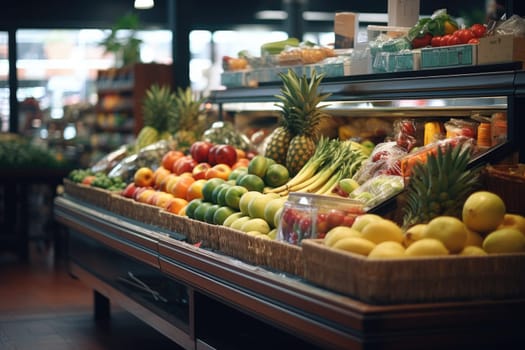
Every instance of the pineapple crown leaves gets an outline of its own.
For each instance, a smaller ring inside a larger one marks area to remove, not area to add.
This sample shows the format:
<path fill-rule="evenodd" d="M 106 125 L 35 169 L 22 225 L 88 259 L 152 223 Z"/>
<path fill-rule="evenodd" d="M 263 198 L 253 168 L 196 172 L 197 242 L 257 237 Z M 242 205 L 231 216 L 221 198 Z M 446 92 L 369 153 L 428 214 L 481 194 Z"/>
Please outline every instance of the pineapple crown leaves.
<path fill-rule="evenodd" d="M 203 113 L 202 104 L 206 98 L 196 96 L 190 87 L 184 89 L 179 87 L 176 92 L 174 97 L 175 101 L 175 111 L 176 117 L 172 125 L 172 129 L 174 132 L 180 130 L 191 130 L 194 125 L 197 124 L 199 115 Z"/>
<path fill-rule="evenodd" d="M 323 110 L 326 106 L 317 106 L 323 101 L 327 99 L 331 94 L 318 92 L 319 86 L 325 74 L 317 74 L 315 70 L 312 70 L 309 81 L 306 75 L 299 77 L 295 71 L 289 69 L 287 73 L 279 73 L 280 77 L 283 83 L 281 90 L 281 94 L 274 96 L 280 101 L 274 105 L 280 108 L 283 117 L 281 122 L 282 126 L 290 130 L 292 134 L 301 134 L 314 135 L 317 131 L 319 125 L 322 120 L 328 116 Z"/>
<path fill-rule="evenodd" d="M 481 168 L 467 170 L 472 148 L 469 144 L 461 144 L 455 146 L 447 145 L 443 148 L 438 146 L 436 153 L 428 154 L 427 163 L 418 163 L 414 166 L 412 176 L 406 190 L 407 203 L 403 220 L 403 227 L 407 228 L 418 223 L 425 223 L 440 215 L 446 215 L 459 217 L 463 203 L 469 194 L 473 192 L 479 185 L 479 177 Z"/>
<path fill-rule="evenodd" d="M 157 84 L 153 84 L 146 90 L 143 102 L 144 125 L 153 127 L 154 128 L 161 132 L 167 130 L 171 119 L 175 118 L 175 98 L 169 86 L 165 85 L 161 86 Z"/>

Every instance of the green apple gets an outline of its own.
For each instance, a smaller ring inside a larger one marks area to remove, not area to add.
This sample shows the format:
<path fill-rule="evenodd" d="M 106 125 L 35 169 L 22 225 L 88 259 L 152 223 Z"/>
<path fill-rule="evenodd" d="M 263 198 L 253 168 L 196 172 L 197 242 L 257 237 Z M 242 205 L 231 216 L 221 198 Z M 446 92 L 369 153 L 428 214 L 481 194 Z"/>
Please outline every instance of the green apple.
<path fill-rule="evenodd" d="M 241 212 L 245 215 L 249 215 L 248 210 L 249 203 L 250 203 L 253 198 L 255 198 L 263 196 L 263 194 L 257 191 L 248 191 L 247 193 L 243 194 L 239 202 L 239 208 Z"/>
<path fill-rule="evenodd" d="M 205 221 L 205 218 L 208 208 L 212 206 L 213 204 L 210 202 L 202 202 L 195 210 L 193 214 L 195 220 L 201 221 Z"/>
<path fill-rule="evenodd" d="M 264 218 L 272 227 L 276 227 L 274 225 L 274 220 L 276 212 L 283 207 L 285 202 L 286 202 L 286 198 L 282 197 L 281 197 L 270 200 L 266 205 L 264 211 Z"/>
<path fill-rule="evenodd" d="M 346 193 L 349 194 L 351 193 L 360 186 L 358 182 L 355 180 L 350 178 L 346 178 L 341 180 L 340 179 L 339 184 L 340 188 Z"/>
<path fill-rule="evenodd" d="M 267 234 L 270 232 L 270 228 L 268 224 L 264 219 L 258 218 L 253 218 L 246 221 L 240 226 L 240 230 L 244 232 L 256 231 L 261 233 L 262 234 Z"/>
<path fill-rule="evenodd" d="M 239 167 L 231 171 L 228 177 L 228 181 L 234 181 L 241 175 L 247 174 L 247 168 L 245 167 Z"/>
<path fill-rule="evenodd" d="M 206 211 L 206 215 L 205 213 L 204 221 L 207 223 L 213 224 L 214 223 L 213 220 L 215 212 L 221 207 L 217 204 L 212 204 Z"/>
<path fill-rule="evenodd" d="M 247 193 L 248 191 L 245 187 L 236 185 L 231 187 L 227 190 L 227 191 L 225 195 L 225 200 L 226 204 L 232 208 L 237 209 L 239 209 L 239 203 L 241 198 L 243 194 Z"/>
<path fill-rule="evenodd" d="M 229 188 L 233 187 L 235 185 L 228 185 L 230 186 L 226 186 L 222 187 L 218 194 L 217 199 L 217 204 L 222 205 L 220 206 L 225 206 L 227 205 L 226 200 L 226 194 Z"/>
<path fill-rule="evenodd" d="M 222 225 L 225 226 L 230 227 L 233 222 L 242 217 L 245 216 L 245 215 L 239 212 L 237 212 L 227 217 L 224 221 Z"/>
<path fill-rule="evenodd" d="M 213 218 L 213 223 L 219 225 L 223 225 L 227 218 L 236 213 L 237 213 L 235 210 L 227 206 L 222 206 L 215 211 Z"/>
<path fill-rule="evenodd" d="M 203 196 L 203 200 L 207 202 L 212 202 L 213 197 L 212 194 L 216 187 L 225 182 L 226 181 L 220 178 L 212 178 L 214 179 L 210 179 L 203 185 L 202 192 Z"/>
<path fill-rule="evenodd" d="M 195 210 L 199 205 L 203 203 L 202 199 L 194 199 L 190 201 L 186 207 L 186 215 L 190 218 L 194 219 L 194 214 Z"/>
<path fill-rule="evenodd" d="M 262 155 L 257 155 L 249 162 L 248 167 L 248 174 L 252 174 L 256 175 L 261 178 L 263 178 L 264 177 L 268 167 L 268 159 L 270 158 L 265 157 Z"/>
<path fill-rule="evenodd" d="M 225 182 L 225 183 L 220 184 L 213 189 L 212 194 L 211 202 L 217 204 L 219 204 L 218 199 L 219 194 L 222 189 L 229 188 L 231 187 L 231 185 Z"/>
<path fill-rule="evenodd" d="M 279 229 L 275 228 L 273 229 L 268 233 L 268 237 L 273 240 L 275 240 L 277 237 L 278 230 Z"/>
<path fill-rule="evenodd" d="M 246 222 L 251 219 L 249 216 L 244 216 L 235 220 L 230 226 L 230 228 L 238 230 L 241 230 L 242 225 Z"/>

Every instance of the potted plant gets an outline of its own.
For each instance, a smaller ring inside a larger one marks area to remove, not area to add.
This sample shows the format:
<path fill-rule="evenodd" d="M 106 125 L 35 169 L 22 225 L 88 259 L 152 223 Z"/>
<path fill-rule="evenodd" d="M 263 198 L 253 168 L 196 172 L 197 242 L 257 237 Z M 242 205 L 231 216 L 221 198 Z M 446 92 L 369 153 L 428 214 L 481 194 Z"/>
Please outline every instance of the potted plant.
<path fill-rule="evenodd" d="M 105 47 L 105 52 L 115 54 L 115 64 L 117 68 L 140 62 L 140 45 L 143 41 L 136 37 L 137 31 L 140 25 L 139 17 L 133 13 L 129 13 L 120 18 L 112 28 L 110 33 L 100 44 Z M 124 29 L 126 33 L 125 35 L 121 35 Z"/>

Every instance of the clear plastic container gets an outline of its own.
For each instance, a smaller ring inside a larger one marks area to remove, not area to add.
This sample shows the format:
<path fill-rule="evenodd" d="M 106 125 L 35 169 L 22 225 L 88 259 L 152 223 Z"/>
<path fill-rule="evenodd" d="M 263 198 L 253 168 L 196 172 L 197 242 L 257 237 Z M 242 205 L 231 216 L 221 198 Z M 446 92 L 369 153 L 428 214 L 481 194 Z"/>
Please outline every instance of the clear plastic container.
<path fill-rule="evenodd" d="M 278 239 L 298 246 L 304 238 L 323 238 L 329 230 L 337 226 L 351 226 L 356 217 L 365 213 L 364 207 L 362 203 L 358 201 L 345 198 L 304 193 L 291 193 L 285 203 L 282 214 L 278 230 Z"/>

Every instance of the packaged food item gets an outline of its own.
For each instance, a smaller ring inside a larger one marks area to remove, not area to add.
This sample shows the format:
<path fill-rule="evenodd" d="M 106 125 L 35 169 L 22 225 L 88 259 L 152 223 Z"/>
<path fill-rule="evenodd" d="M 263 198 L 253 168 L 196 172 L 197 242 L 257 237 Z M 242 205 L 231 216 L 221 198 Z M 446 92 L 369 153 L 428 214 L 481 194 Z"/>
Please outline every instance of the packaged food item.
<path fill-rule="evenodd" d="M 476 139 L 477 135 L 477 129 L 478 125 L 475 121 L 460 119 L 452 118 L 447 122 L 445 124 L 446 134 L 446 138 L 452 138 L 460 136 L 463 136 L 471 138 Z"/>
<path fill-rule="evenodd" d="M 472 151 L 474 150 L 474 146 L 475 140 L 472 138 L 464 136 L 458 136 L 453 138 L 449 138 L 435 142 L 421 148 L 416 151 L 411 153 L 400 159 L 400 164 L 401 174 L 405 180 L 411 176 L 413 167 L 419 162 L 426 163 L 428 154 L 432 153 L 436 155 L 438 147 L 445 147 L 449 145 L 453 147 L 458 146 L 456 145 L 466 144 L 470 145 Z"/>
<path fill-rule="evenodd" d="M 403 190 L 404 186 L 404 182 L 402 176 L 382 174 L 372 178 L 367 181 L 355 190 L 349 194 L 349 198 L 362 202 L 366 208 L 372 208 L 394 196 Z"/>
<path fill-rule="evenodd" d="M 426 122 L 424 125 L 424 140 L 423 145 L 427 145 L 431 143 L 435 142 L 442 138 L 443 134 L 443 129 L 442 131 L 441 123 L 436 121 L 431 121 L 433 122 Z"/>
<path fill-rule="evenodd" d="M 370 156 L 353 177 L 359 184 L 363 184 L 368 180 L 381 174 L 394 175 L 401 175 L 400 159 L 407 155 L 407 151 L 398 145 L 396 141 L 391 141 L 377 144 Z"/>
<path fill-rule="evenodd" d="M 492 132 L 491 117 L 484 116 L 477 114 L 472 116 L 472 119 L 476 120 L 479 124 L 477 130 L 477 146 L 481 149 L 485 149 L 491 147 L 492 143 L 492 139 L 491 134 Z"/>
<path fill-rule="evenodd" d="M 398 146 L 404 148 L 408 153 L 415 147 L 417 142 L 416 137 L 416 130 L 415 121 L 411 119 L 404 119 L 400 120 L 396 120 L 394 123 L 395 140 Z"/>
<path fill-rule="evenodd" d="M 493 114 L 491 120 L 491 145 L 494 146 L 504 142 L 507 140 L 507 117 L 505 112 L 499 112 Z"/>
<path fill-rule="evenodd" d="M 292 192 L 289 196 L 284 205 L 278 230 L 278 239 L 294 245 L 299 245 L 304 238 L 323 238 L 329 230 L 337 226 L 351 226 L 357 216 L 364 214 L 364 207 L 361 202 L 344 198 L 304 193 Z"/>

